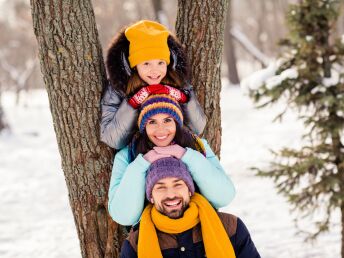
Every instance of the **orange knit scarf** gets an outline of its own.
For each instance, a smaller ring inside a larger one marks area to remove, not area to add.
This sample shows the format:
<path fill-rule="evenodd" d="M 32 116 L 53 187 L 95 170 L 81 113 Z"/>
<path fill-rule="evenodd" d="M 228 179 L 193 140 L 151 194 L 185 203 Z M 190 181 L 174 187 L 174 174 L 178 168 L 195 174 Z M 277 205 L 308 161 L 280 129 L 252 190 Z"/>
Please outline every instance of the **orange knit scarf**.
<path fill-rule="evenodd" d="M 162 258 L 162 254 L 160 249 L 157 235 L 155 227 L 163 232 L 171 234 L 178 234 L 196 226 L 200 222 L 201 226 L 203 241 L 207 258 L 236 258 L 234 250 L 227 233 L 225 230 L 223 225 L 216 212 L 207 200 L 202 195 L 195 193 L 190 200 L 189 208 L 185 212 L 182 218 L 176 219 L 171 219 L 157 211 L 153 205 L 148 205 L 143 212 L 140 224 L 140 228 L 138 242 L 138 258 Z"/>

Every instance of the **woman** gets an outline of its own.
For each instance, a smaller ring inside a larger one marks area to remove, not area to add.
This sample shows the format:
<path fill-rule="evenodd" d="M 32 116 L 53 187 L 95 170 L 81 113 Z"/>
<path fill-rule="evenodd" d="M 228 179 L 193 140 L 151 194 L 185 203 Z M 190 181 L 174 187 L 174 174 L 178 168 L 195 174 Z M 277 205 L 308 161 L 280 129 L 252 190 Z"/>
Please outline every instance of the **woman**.
<path fill-rule="evenodd" d="M 141 105 L 139 112 L 138 122 L 139 132 L 129 145 L 124 148 L 116 154 L 113 166 L 109 190 L 109 201 L 108 206 L 109 212 L 113 219 L 120 224 L 125 225 L 133 225 L 138 222 L 144 207 L 145 191 L 145 181 L 146 173 L 151 163 L 160 158 L 172 156 L 182 160 L 186 164 L 199 191 L 215 208 L 219 208 L 228 205 L 234 197 L 235 193 L 234 185 L 220 164 L 218 159 L 208 144 L 206 140 L 199 138 L 190 132 L 183 124 L 184 119 L 181 107 L 176 99 L 169 95 L 160 94 L 149 96 Z"/>

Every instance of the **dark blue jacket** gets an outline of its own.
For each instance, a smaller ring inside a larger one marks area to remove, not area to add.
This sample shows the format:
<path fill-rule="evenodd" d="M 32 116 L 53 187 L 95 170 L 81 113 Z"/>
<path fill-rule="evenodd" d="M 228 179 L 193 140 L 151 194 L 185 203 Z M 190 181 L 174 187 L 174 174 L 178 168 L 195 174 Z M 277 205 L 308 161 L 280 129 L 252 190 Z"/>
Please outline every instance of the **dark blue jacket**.
<path fill-rule="evenodd" d="M 205 252 L 201 232 L 200 224 L 191 229 L 176 235 L 168 234 L 158 231 L 157 232 L 160 247 L 164 258 L 201 258 L 205 257 Z M 240 218 L 235 217 L 234 215 L 218 212 L 218 214 L 224 226 L 226 231 L 229 236 L 237 258 L 261 258 L 255 246 L 245 225 Z M 120 258 L 137 258 L 137 245 L 139 228 L 135 227 L 130 232 L 128 238 L 124 241 L 121 252 Z"/>

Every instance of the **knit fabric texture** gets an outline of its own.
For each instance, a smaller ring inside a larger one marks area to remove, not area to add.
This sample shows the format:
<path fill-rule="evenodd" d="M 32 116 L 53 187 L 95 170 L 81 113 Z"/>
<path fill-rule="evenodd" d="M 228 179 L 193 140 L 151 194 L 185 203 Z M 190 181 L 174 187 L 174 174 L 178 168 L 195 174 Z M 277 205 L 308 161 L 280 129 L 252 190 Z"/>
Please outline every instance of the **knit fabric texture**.
<path fill-rule="evenodd" d="M 147 98 L 141 105 L 140 113 L 138 119 L 138 126 L 141 134 L 144 130 L 149 118 L 157 114 L 166 114 L 171 116 L 175 120 L 177 124 L 181 127 L 183 126 L 183 117 L 182 110 L 178 102 L 172 97 L 168 95 L 162 94 L 157 95 L 152 95 Z"/>
<path fill-rule="evenodd" d="M 132 68 L 141 63 L 148 60 L 157 59 L 165 60 L 168 66 L 170 62 L 170 51 L 168 46 L 167 39 L 170 33 L 165 26 L 153 21 L 145 20 L 141 20 L 126 29 L 125 34 L 126 37 L 130 43 L 129 48 L 129 59 L 130 67 Z"/>
<path fill-rule="evenodd" d="M 202 195 L 195 193 L 191 198 L 188 209 L 184 212 L 183 217 L 177 219 L 173 219 L 160 213 L 151 203 L 143 211 L 140 223 L 140 228 L 138 240 L 138 245 L 137 258 L 163 258 L 162 253 L 159 245 L 159 241 L 156 230 L 158 230 L 170 234 L 178 234 L 194 227 L 200 222 L 201 226 L 202 238 L 206 256 L 201 257 L 216 258 L 236 258 L 235 252 L 232 244 L 224 225 L 216 212 L 209 202 Z"/>
<path fill-rule="evenodd" d="M 188 187 L 192 195 L 193 195 L 195 191 L 195 187 L 191 176 L 185 164 L 181 160 L 171 157 L 166 158 L 162 158 L 152 163 L 147 172 L 146 181 L 146 196 L 148 200 L 151 200 L 153 187 L 160 180 L 169 177 L 174 177 L 183 180 Z"/>

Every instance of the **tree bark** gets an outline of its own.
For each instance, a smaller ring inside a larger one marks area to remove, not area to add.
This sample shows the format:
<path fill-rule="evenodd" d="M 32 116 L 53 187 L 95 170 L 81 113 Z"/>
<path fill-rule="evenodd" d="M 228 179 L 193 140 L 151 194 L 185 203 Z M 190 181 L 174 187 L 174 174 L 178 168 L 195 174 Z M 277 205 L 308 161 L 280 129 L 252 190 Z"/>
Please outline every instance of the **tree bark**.
<path fill-rule="evenodd" d="M 192 1 L 182 0 L 178 0 L 178 10 L 176 24 L 176 29 L 177 35 L 181 41 L 186 47 L 187 53 L 191 66 L 191 82 L 198 96 L 200 103 L 203 107 L 208 118 L 208 122 L 203 135 L 208 141 L 216 154 L 220 155 L 221 135 L 221 118 L 220 101 L 221 83 L 220 68 L 222 55 L 224 36 L 224 30 L 228 5 L 228 0 L 196 0 Z"/>
<path fill-rule="evenodd" d="M 339 179 L 342 183 L 340 187 L 340 191 L 339 193 L 342 197 L 344 194 L 344 189 L 343 185 L 344 179 L 344 166 L 343 168 L 344 160 L 344 155 L 342 151 L 344 147 L 341 141 L 341 136 L 339 132 L 332 134 L 332 150 L 335 156 L 335 163 L 338 169 L 338 173 Z M 344 202 L 342 199 L 340 207 L 341 211 L 341 226 L 342 230 L 341 239 L 341 258 L 344 258 Z M 336 115 L 336 111 L 332 111 L 329 115 L 335 117 L 332 119 L 335 119 Z"/>
<path fill-rule="evenodd" d="M 231 3 L 229 0 L 229 5 L 227 13 L 227 20 L 225 28 L 225 53 L 227 64 L 228 77 L 230 82 L 234 85 L 238 85 L 240 82 L 238 74 L 236 62 L 237 62 L 232 36 L 230 32 L 231 28 Z"/>
<path fill-rule="evenodd" d="M 38 41 L 41 69 L 48 94 L 53 121 L 64 173 L 69 194 L 69 198 L 80 242 L 82 257 L 117 257 L 123 237 L 122 228 L 112 221 L 107 212 L 107 194 L 110 174 L 113 158 L 113 151 L 99 141 L 99 105 L 102 87 L 106 82 L 104 63 L 92 6 L 90 0 L 79 1 L 61 0 L 42 1 L 31 0 L 31 5 L 34 31 Z"/>
<path fill-rule="evenodd" d="M 263 41 L 262 40 L 262 36 L 265 31 L 265 19 L 267 14 L 266 1 L 261 1 L 259 4 L 260 9 L 259 11 L 259 15 L 257 21 L 257 44 L 259 49 L 264 53 L 265 53 L 265 45 Z"/>
<path fill-rule="evenodd" d="M 341 237 L 341 258 L 344 258 L 344 202 L 341 206 L 341 224 L 342 230 L 341 234 L 342 232 Z"/>
<path fill-rule="evenodd" d="M 154 8 L 155 19 L 161 23 L 162 21 L 161 22 L 160 17 L 159 13 L 163 12 L 162 4 L 161 0 L 152 0 L 153 10 Z"/>
<path fill-rule="evenodd" d="M 8 128 L 8 127 L 5 121 L 5 117 L 4 112 L 2 107 L 1 98 L 1 91 L 0 94 L 0 132 L 6 128 Z"/>
<path fill-rule="evenodd" d="M 5 118 L 3 117 L 5 117 L 4 112 L 2 106 L 2 84 L 0 81 L 0 132 L 7 127 L 5 122 Z"/>

